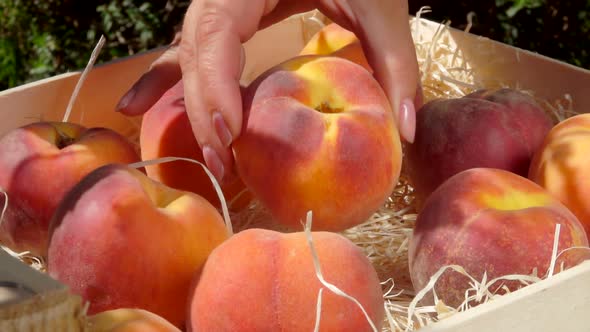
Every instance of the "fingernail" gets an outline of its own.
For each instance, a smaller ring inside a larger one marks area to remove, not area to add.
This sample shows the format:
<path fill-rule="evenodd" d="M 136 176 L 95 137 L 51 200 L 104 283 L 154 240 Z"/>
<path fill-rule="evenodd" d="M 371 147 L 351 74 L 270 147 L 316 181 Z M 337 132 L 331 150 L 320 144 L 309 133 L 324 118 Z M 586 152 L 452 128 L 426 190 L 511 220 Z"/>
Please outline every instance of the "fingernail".
<path fill-rule="evenodd" d="M 404 139 L 410 143 L 414 143 L 416 122 L 416 114 L 414 104 L 411 100 L 406 98 L 401 102 L 398 118 L 400 133 Z"/>
<path fill-rule="evenodd" d="M 120 100 L 116 106 L 115 108 L 115 112 L 121 112 L 129 106 L 129 105 L 135 97 L 137 90 L 136 85 L 134 85 Z"/>
<path fill-rule="evenodd" d="M 242 74 L 245 67 L 246 58 L 245 49 L 242 45 L 241 49 L 240 58 L 240 74 Z"/>
<path fill-rule="evenodd" d="M 203 151 L 203 156 L 205 163 L 209 169 L 214 175 L 218 182 L 221 182 L 224 176 L 224 167 L 222 162 L 218 154 L 209 146 L 207 145 L 203 147 L 202 153 Z"/>
<path fill-rule="evenodd" d="M 232 143 L 233 137 L 224 120 L 223 116 L 218 112 L 214 112 L 212 117 L 215 128 L 218 136 L 221 142 L 225 147 L 230 147 L 228 146 Z"/>

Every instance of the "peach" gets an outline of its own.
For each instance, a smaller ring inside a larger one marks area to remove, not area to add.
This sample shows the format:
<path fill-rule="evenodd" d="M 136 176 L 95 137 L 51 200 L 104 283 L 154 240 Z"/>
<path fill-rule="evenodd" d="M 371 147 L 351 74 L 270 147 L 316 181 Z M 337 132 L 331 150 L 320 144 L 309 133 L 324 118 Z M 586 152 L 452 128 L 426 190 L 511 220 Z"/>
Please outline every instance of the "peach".
<path fill-rule="evenodd" d="M 351 61 L 360 65 L 364 68 L 371 73 L 373 73 L 373 69 L 369 64 L 364 54 L 364 51 L 360 42 L 361 41 L 356 41 L 343 47 L 337 50 L 330 54 L 330 56 L 334 56 L 343 58 Z"/>
<path fill-rule="evenodd" d="M 129 308 L 123 308 L 105 311 L 88 317 L 87 322 L 87 331 L 90 332 L 182 332 L 179 329 L 161 317 L 143 309 Z"/>
<path fill-rule="evenodd" d="M 329 23 L 312 36 L 300 52 L 300 55 L 328 55 L 346 46 L 358 41 L 358 39 L 354 33 L 335 23 Z"/>
<path fill-rule="evenodd" d="M 301 229 L 301 219 L 309 210 L 313 210 L 315 230 L 339 231 L 360 224 L 379 208 L 391 194 L 399 178 L 402 158 L 400 137 L 386 96 L 373 76 L 356 63 L 337 57 L 313 56 L 300 56 L 280 64 L 261 75 L 246 88 L 244 95 L 244 116 L 242 132 L 233 145 L 237 170 L 245 184 L 268 210 L 276 223 L 291 229 Z"/>
<path fill-rule="evenodd" d="M 72 123 L 48 122 L 36 122 L 10 131 L 0 139 L 0 186 L 6 190 L 9 198 L 8 210 L 0 227 L 0 242 L 16 251 L 27 251 L 43 257 L 46 253 L 49 220 L 64 194 L 83 177 L 97 167 L 110 163 L 131 163 L 141 160 L 134 145 L 127 139 L 111 129 L 103 128 L 88 128 Z M 4 197 L 2 196 L 0 203 L 4 205 Z"/>
<path fill-rule="evenodd" d="M 285 233 L 255 228 L 237 233 L 213 251 L 197 279 L 190 298 L 188 331 L 241 331 L 239 332 L 260 331 L 314 331 L 316 316 L 316 306 L 319 290 L 323 287 L 320 331 L 359 332 L 372 330 L 360 308 L 350 300 L 333 293 L 321 284 L 315 273 L 311 252 L 304 232 Z M 324 279 L 359 301 L 379 331 L 384 317 L 383 295 L 377 274 L 370 262 L 360 249 L 349 240 L 338 234 L 330 232 L 311 232 Z"/>
<path fill-rule="evenodd" d="M 195 274 L 202 266 L 211 251 L 230 236 L 219 211 L 203 198 L 193 193 L 173 189 L 149 178 L 143 173 L 127 165 L 111 164 L 97 169 L 84 178 L 66 195 L 56 211 L 51 223 L 47 265 L 50 276 L 63 283 L 89 303 L 89 314 L 120 308 L 138 308 L 150 311 L 181 328 L 186 320 L 186 307 L 191 281 Z"/>
<path fill-rule="evenodd" d="M 448 178 L 464 170 L 477 167 L 484 167 L 504 169 L 526 177 L 533 154 L 541 145 L 544 138 L 554 123 L 544 110 L 528 95 L 513 89 L 479 90 L 461 98 L 439 99 L 433 100 L 426 104 L 417 112 L 415 142 L 407 146 L 406 159 L 409 178 L 415 189 L 416 205 L 419 211 L 428 196 Z"/>
<path fill-rule="evenodd" d="M 354 33 L 346 29 L 335 23 L 330 23 L 317 32 L 306 44 L 298 55 L 325 55 L 341 57 L 356 63 L 362 66 L 369 71 L 373 72 L 364 54 L 364 51 L 360 42 Z"/>
<path fill-rule="evenodd" d="M 590 187 L 587 183 L 590 179 L 590 153 L 590 114 L 579 114 L 563 121 L 552 128 L 542 145 L 534 155 L 529 172 L 529 178 L 543 187 L 572 211 L 584 226 L 586 233 L 590 237 L 590 203 L 587 198 L 590 194 Z"/>
<path fill-rule="evenodd" d="M 411 279 L 416 291 L 424 288 L 431 278 L 442 266 L 457 264 L 478 281 L 482 281 L 485 272 L 488 280 L 512 274 L 529 275 L 536 269 L 541 277 L 547 272 L 551 261 L 556 226 L 561 224 L 558 246 L 559 251 L 575 246 L 588 247 L 588 239 L 578 219 L 562 204 L 541 187 L 526 178 L 505 170 L 488 168 L 473 168 L 454 175 L 437 188 L 427 200 L 416 221 L 408 252 Z M 444 303 L 456 307 L 464 301 L 466 290 L 470 288 L 469 279 L 458 273 L 447 270 L 438 281 L 434 290 Z M 588 258 L 588 250 L 570 250 L 559 257 L 555 263 L 558 271 L 562 263 L 566 269 L 576 265 Z M 502 293 L 502 285 L 513 291 L 523 286 L 520 282 L 503 280 L 493 284 L 489 291 Z"/>
<path fill-rule="evenodd" d="M 194 136 L 184 105 L 184 99 L 183 84 L 181 80 L 161 97 L 156 104 L 145 113 L 142 119 L 142 125 L 140 133 L 141 156 L 143 160 L 148 160 L 166 157 L 181 157 L 195 160 L 204 163 L 202 152 Z M 148 176 L 166 185 L 180 190 L 191 191 L 205 198 L 214 205 L 219 208 L 221 204 L 211 180 L 200 165 L 185 161 L 177 161 L 146 166 Z M 246 207 L 253 197 L 246 189 L 244 184 L 238 176 L 234 175 L 226 177 L 227 181 L 221 182 L 221 188 L 230 209 L 236 211 Z"/>

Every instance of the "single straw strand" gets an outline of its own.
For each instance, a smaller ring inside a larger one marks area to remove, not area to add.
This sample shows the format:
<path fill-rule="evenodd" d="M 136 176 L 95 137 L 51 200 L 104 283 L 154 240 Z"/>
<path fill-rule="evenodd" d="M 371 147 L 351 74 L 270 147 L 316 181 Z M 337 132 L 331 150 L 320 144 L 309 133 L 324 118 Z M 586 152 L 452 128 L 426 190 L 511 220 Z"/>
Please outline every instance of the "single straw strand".
<path fill-rule="evenodd" d="M 82 73 L 77 83 L 67 106 L 66 111 L 63 118 L 63 122 L 68 122 L 73 106 L 81 88 L 88 74 L 93 67 L 96 60 L 106 40 L 103 34 L 99 40 L 92 53 L 88 63 L 86 67 Z"/>
<path fill-rule="evenodd" d="M 308 210 L 307 217 L 305 228 L 305 232 L 308 243 L 310 247 L 311 252 L 315 271 L 317 277 L 322 284 L 331 291 L 335 294 L 343 297 L 348 299 L 356 304 L 362 311 L 371 327 L 374 332 L 378 332 L 378 330 L 374 324 L 366 311 L 362 305 L 358 300 L 342 291 L 336 286 L 328 282 L 324 279 L 323 274 L 320 267 L 319 258 L 314 246 L 311 232 L 312 216 L 312 212 Z"/>
<path fill-rule="evenodd" d="M 556 262 L 557 260 L 558 248 L 561 224 L 557 224 L 556 226 L 554 238 L 553 246 L 550 264 L 548 272 L 548 277 L 554 276 L 553 275 L 554 271 Z"/>
<path fill-rule="evenodd" d="M 321 315 L 322 297 L 323 292 L 323 288 L 320 288 L 318 295 L 316 307 L 316 316 L 314 332 L 319 332 Z"/>
<path fill-rule="evenodd" d="M 222 211 L 227 228 L 230 234 L 233 234 L 233 229 L 226 201 L 220 186 L 214 176 L 207 167 L 207 166 L 202 163 L 192 159 L 179 157 L 164 157 L 162 158 L 152 159 L 130 164 L 129 165 L 130 167 L 137 168 L 158 164 L 177 161 L 185 161 L 195 163 L 201 166 L 209 177 L 212 182 L 214 187 L 221 202 L 222 206 Z"/>
<path fill-rule="evenodd" d="M 2 193 L 4 195 L 5 199 L 4 205 L 2 209 L 2 211 L 0 215 L 0 226 L 1 226 L 4 219 L 4 217 L 8 207 L 8 195 L 5 190 L 1 187 L 0 188 L 0 193 Z"/>

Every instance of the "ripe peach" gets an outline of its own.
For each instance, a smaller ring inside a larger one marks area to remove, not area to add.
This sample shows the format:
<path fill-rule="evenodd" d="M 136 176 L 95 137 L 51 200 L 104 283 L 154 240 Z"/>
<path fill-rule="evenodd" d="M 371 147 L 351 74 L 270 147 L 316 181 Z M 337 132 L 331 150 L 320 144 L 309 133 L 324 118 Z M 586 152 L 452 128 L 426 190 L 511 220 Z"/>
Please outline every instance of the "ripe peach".
<path fill-rule="evenodd" d="M 349 60 L 362 66 L 371 73 L 373 73 L 373 69 L 369 64 L 364 54 L 364 51 L 360 42 L 361 41 L 356 41 L 343 47 L 337 50 L 329 55 L 339 57 Z"/>
<path fill-rule="evenodd" d="M 532 156 L 542 143 L 544 137 L 552 127 L 553 122 L 544 110 L 538 106 L 532 97 L 513 89 L 497 89 L 495 90 L 481 90 L 461 98 L 437 99 L 426 104 L 417 112 L 415 142 L 407 147 L 406 159 L 409 178 L 415 189 L 416 205 L 419 211 L 428 196 L 448 178 L 464 170 L 476 167 L 486 167 L 504 169 L 526 177 Z"/>
<path fill-rule="evenodd" d="M 203 198 L 193 193 L 176 190 L 151 179 L 141 172 L 128 166 L 111 164 L 95 170 L 79 182 L 65 197 L 57 209 L 50 226 L 50 238 L 47 263 L 49 275 L 69 286 L 71 290 L 90 303 L 89 314 L 120 308 L 139 308 L 153 312 L 181 328 L 186 320 L 186 304 L 192 278 L 202 266 L 211 251 L 229 236 L 223 220 L 216 208 Z"/>
<path fill-rule="evenodd" d="M 580 114 L 562 121 L 550 131 L 542 145 L 537 151 L 532 160 L 529 172 L 529 178 L 543 187 L 572 211 L 584 226 L 588 236 L 590 236 L 590 203 L 587 198 L 590 194 L 590 187 L 587 183 L 590 179 L 590 153 L 590 114 Z"/>
<path fill-rule="evenodd" d="M 265 72 L 246 88 L 244 96 L 244 118 L 242 132 L 233 145 L 237 170 L 245 184 L 269 211 L 279 224 L 294 229 L 301 229 L 301 219 L 309 210 L 313 210 L 315 230 L 339 231 L 354 226 L 364 221 L 385 202 L 398 180 L 402 160 L 400 139 L 387 98 L 377 81 L 362 67 L 342 58 L 319 56 L 301 56 L 289 60 Z"/>
<path fill-rule="evenodd" d="M 364 54 L 364 51 L 360 42 L 354 33 L 341 27 L 335 23 L 330 23 L 317 32 L 306 44 L 298 55 L 325 55 L 341 57 L 356 63 L 362 66 L 370 72 L 373 72 Z"/>
<path fill-rule="evenodd" d="M 588 239 L 581 224 L 569 210 L 541 187 L 526 178 L 504 170 L 488 168 L 473 168 L 454 175 L 437 188 L 427 200 L 416 222 L 408 253 L 411 278 L 416 291 L 424 288 L 432 275 L 444 266 L 455 264 L 463 267 L 471 276 L 481 282 L 485 272 L 488 280 L 512 274 L 529 275 L 535 268 L 542 277 L 548 269 L 551 260 L 556 225 L 561 225 L 558 251 L 574 246 L 588 246 Z M 470 288 L 469 279 L 458 273 L 446 271 L 438 281 L 435 290 L 440 299 L 449 305 L 456 307 L 464 300 L 466 290 Z M 589 257 L 586 250 L 572 250 L 559 257 L 556 265 L 557 269 L 563 263 L 565 268 L 573 267 Z M 513 291 L 523 285 L 517 281 L 499 281 L 488 290 L 502 293 L 501 286 L 506 286 Z"/>
<path fill-rule="evenodd" d="M 323 287 L 320 331 L 371 331 L 370 325 L 359 307 L 350 300 L 333 293 L 322 285 L 315 274 L 311 252 L 303 232 L 285 233 L 262 229 L 249 229 L 236 234 L 213 251 L 195 282 L 189 306 L 188 331 L 245 331 L 312 331 L 315 325 L 318 291 Z M 325 280 L 331 283 L 360 302 L 379 331 L 384 317 L 384 306 L 382 290 L 376 272 L 368 259 L 357 246 L 339 234 L 328 232 L 311 232 Z"/>
<path fill-rule="evenodd" d="M 179 329 L 161 317 L 143 309 L 131 308 L 122 308 L 118 309 L 108 310 L 88 317 L 87 322 L 87 328 L 88 332 L 181 332 Z"/>
<path fill-rule="evenodd" d="M 17 251 L 29 251 L 37 255 L 44 256 L 46 252 L 48 227 L 50 219 L 56 207 L 66 192 L 83 177 L 96 168 L 108 163 L 132 163 L 140 160 L 133 144 L 115 131 L 104 128 L 88 128 L 72 123 L 46 122 L 37 122 L 10 131 L 0 139 L 0 186 L 6 190 L 9 198 L 8 209 L 0 228 L 0 242 Z M 3 195 L 0 204 L 4 203 Z"/>
<path fill-rule="evenodd" d="M 312 36 L 300 52 L 300 55 L 329 55 L 335 51 L 355 42 L 359 40 L 354 33 L 335 23 L 329 23 Z"/>
<path fill-rule="evenodd" d="M 184 99 L 183 84 L 181 80 L 163 95 L 153 107 L 143 115 L 140 136 L 141 156 L 143 160 L 155 159 L 165 157 L 182 157 L 204 162 L 202 152 L 194 136 L 184 105 Z M 217 207 L 222 207 L 211 180 L 200 165 L 184 161 L 176 161 L 145 166 L 148 176 L 166 185 L 180 190 L 191 191 L 203 197 Z M 238 176 L 229 176 L 227 181 L 220 184 L 229 208 L 233 210 L 238 210 L 245 207 L 252 199 L 251 195 L 247 191 L 244 184 Z"/>

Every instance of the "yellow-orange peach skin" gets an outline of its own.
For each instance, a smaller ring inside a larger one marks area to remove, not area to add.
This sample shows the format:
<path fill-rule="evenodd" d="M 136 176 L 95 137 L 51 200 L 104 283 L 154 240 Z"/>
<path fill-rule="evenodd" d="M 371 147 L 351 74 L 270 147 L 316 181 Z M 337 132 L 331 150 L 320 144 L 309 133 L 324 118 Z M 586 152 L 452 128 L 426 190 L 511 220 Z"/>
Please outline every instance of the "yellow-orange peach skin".
<path fill-rule="evenodd" d="M 369 71 L 373 72 L 365 56 L 361 43 L 353 32 L 349 31 L 334 23 L 330 23 L 317 32 L 306 44 L 298 55 L 325 55 L 342 57 L 358 64 L 362 66 Z"/>
<path fill-rule="evenodd" d="M 286 61 L 267 71 L 246 88 L 244 100 L 245 111 L 242 132 L 233 145 L 237 169 L 246 186 L 270 211 L 277 223 L 301 231 L 301 221 L 309 210 L 313 211 L 315 229 L 337 231 L 357 225 L 364 221 L 384 203 L 398 181 L 402 160 L 400 139 L 387 98 L 376 80 L 359 65 L 339 57 L 303 56 Z"/>
<path fill-rule="evenodd" d="M 35 255 L 45 256 L 46 252 L 49 222 L 57 206 L 64 195 L 70 189 L 83 177 L 96 168 L 109 163 L 132 163 L 140 160 L 133 144 L 123 136 L 110 129 L 102 128 L 88 128 L 72 123 L 46 122 L 36 122 L 10 131 L 0 139 L 0 187 L 5 189 L 9 197 L 9 204 L 0 229 L 0 242 L 16 251 L 29 251 Z M 4 195 L 0 199 L 0 204 L 4 206 Z"/>
<path fill-rule="evenodd" d="M 545 275 L 551 262 L 556 226 L 560 224 L 559 251 L 575 246 L 588 247 L 588 239 L 580 223 L 570 211 L 541 187 L 526 178 L 504 170 L 488 168 L 474 168 L 459 173 L 445 181 L 427 200 L 417 219 L 409 247 L 409 264 L 412 281 L 416 290 L 424 288 L 433 274 L 445 265 L 458 265 L 480 282 L 486 272 L 488 281 L 498 277 L 517 274 L 530 275 L 536 269 L 539 276 Z M 435 288 L 437 296 L 446 304 L 456 307 L 463 302 L 470 280 L 457 272 L 447 271 L 438 280 Z M 589 257 L 588 250 L 573 250 L 561 255 L 557 261 L 558 272 L 563 262 L 565 268 L 571 268 Z M 513 291 L 523 286 L 520 282 L 501 280 L 488 289 L 503 294 L 502 285 Z"/>
<path fill-rule="evenodd" d="M 528 177 L 543 187 L 572 211 L 584 226 L 586 233 L 590 237 L 590 114 L 579 114 L 563 121 L 553 127 L 536 153 L 531 164 Z"/>
<path fill-rule="evenodd" d="M 179 329 L 161 317 L 143 309 L 131 308 L 121 308 L 105 311 L 88 317 L 86 327 L 88 332 L 182 332 Z"/>
<path fill-rule="evenodd" d="M 189 306 L 190 318 L 188 331 L 194 332 L 201 331 L 230 332 L 280 331 L 287 332 L 314 331 L 316 317 L 316 306 L 319 290 L 323 287 L 320 331 L 358 332 L 373 331 L 360 308 L 350 300 L 333 293 L 323 286 L 316 277 L 310 249 L 304 232 L 284 233 L 262 229 L 249 229 L 236 234 L 213 251 L 205 265 L 199 279 L 196 279 Z M 368 259 L 356 245 L 339 234 L 328 232 L 313 232 L 312 236 L 325 279 L 356 299 L 361 303 L 379 331 L 384 317 L 384 306 L 382 290 L 376 272 Z"/>
<path fill-rule="evenodd" d="M 335 23 L 330 23 L 313 35 L 300 52 L 300 55 L 327 55 L 352 43 L 353 43 L 359 40 L 354 33 L 346 29 Z"/>
<path fill-rule="evenodd" d="M 127 166 L 113 164 L 99 168 L 88 175 L 65 196 L 51 223 L 48 256 L 48 272 L 50 276 L 69 286 L 72 291 L 88 301 L 90 314 L 120 308 L 139 308 L 155 313 L 182 329 L 186 321 L 188 294 L 192 279 L 215 247 L 227 239 L 229 235 L 221 216 L 215 207 L 198 195 L 173 189 L 148 178 L 145 174 Z"/>

